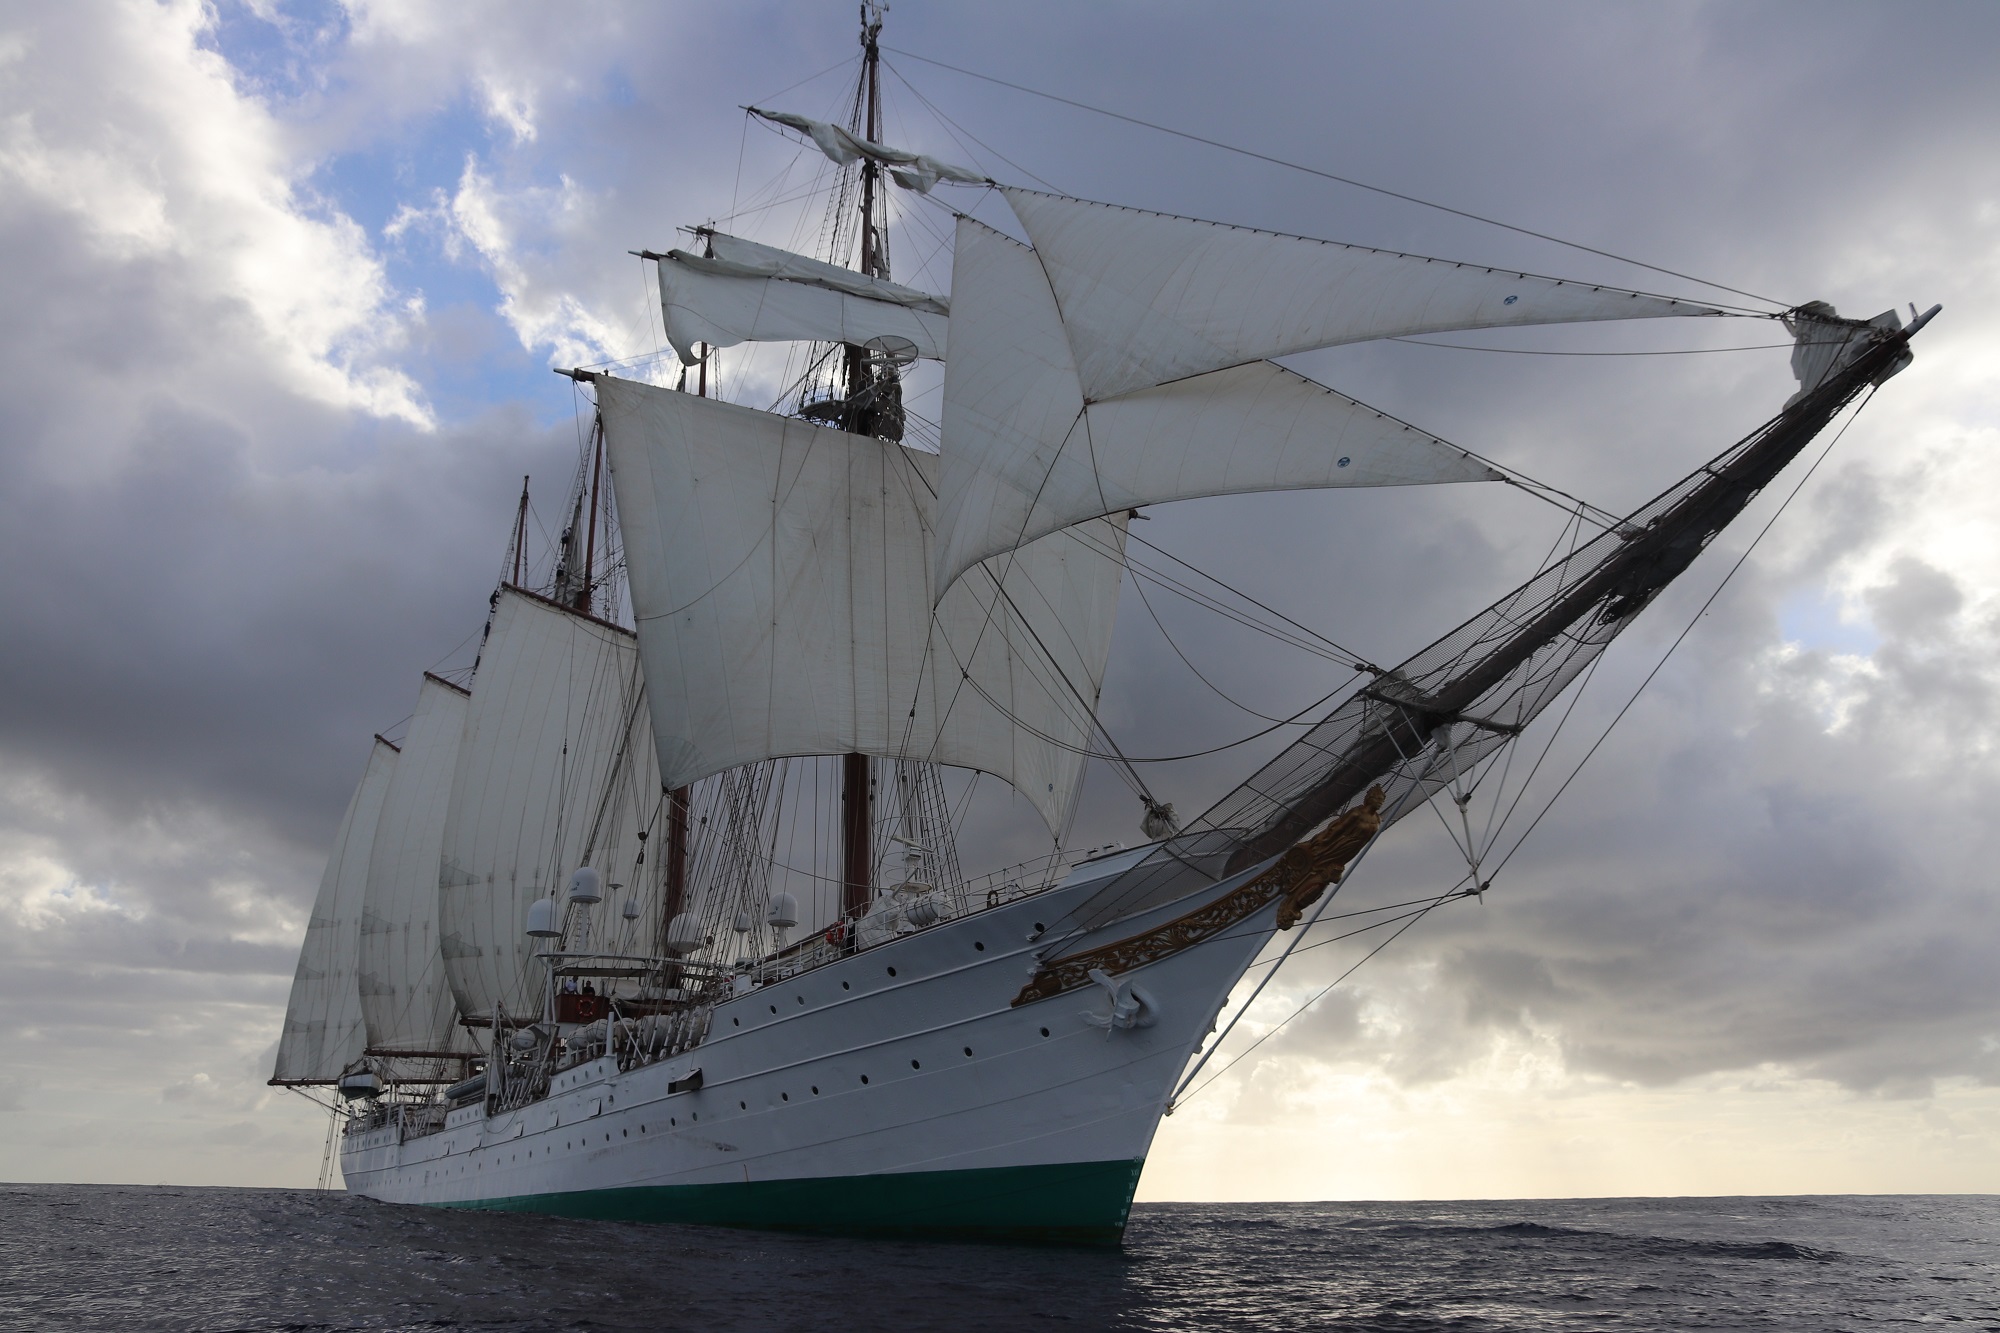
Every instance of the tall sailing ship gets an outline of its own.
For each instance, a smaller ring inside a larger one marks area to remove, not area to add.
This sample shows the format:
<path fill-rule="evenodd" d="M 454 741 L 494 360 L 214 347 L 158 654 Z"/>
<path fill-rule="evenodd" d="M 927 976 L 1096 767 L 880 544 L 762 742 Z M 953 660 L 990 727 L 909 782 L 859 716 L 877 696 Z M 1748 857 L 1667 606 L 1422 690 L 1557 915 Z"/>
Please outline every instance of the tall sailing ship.
<path fill-rule="evenodd" d="M 1563 557 L 1398 666 L 1343 665 L 1358 687 L 1210 810 L 1183 824 L 1122 756 L 1097 716 L 1132 517 L 1145 506 L 1215 495 L 1306 488 L 1532 481 L 1277 364 L 1272 358 L 1364 340 L 1504 326 L 1742 314 L 1725 305 L 1148 212 L 1018 187 L 882 141 L 877 9 L 864 7 L 860 74 L 847 124 L 752 109 L 835 166 L 818 259 L 700 227 L 687 248 L 653 253 L 675 381 L 574 369 L 595 410 L 551 569 L 529 571 L 526 489 L 475 667 L 463 681 L 425 674 L 400 745 L 377 737 L 313 905 L 271 1082 L 328 1090 L 347 1187 L 383 1201 L 870 1233 L 1116 1242 L 1155 1132 L 1247 969 L 1279 937 L 1294 945 L 1382 830 L 1429 801 L 1457 799 L 1770 481 L 1859 395 L 1904 367 L 1923 316 L 1846 320 L 1820 302 L 1782 312 L 1801 388 L 1772 418 L 1628 516 L 1576 506 L 1577 538 Z M 940 183 L 1003 199 L 1026 242 L 953 209 L 948 296 L 890 280 L 890 184 L 925 206 Z M 1002 781 L 1046 824 L 1053 852 L 1024 864 L 968 875 L 953 838 L 971 786 Z M 1144 844 L 1106 851 L 1067 846 L 1088 760 L 1119 770 L 1139 794 Z M 796 377 L 773 411 L 714 395 L 718 348 L 793 343 Z M 933 425 L 904 404 L 904 383 L 941 362 L 942 414 Z M 1469 833 L 1463 895 L 1485 888 Z"/>

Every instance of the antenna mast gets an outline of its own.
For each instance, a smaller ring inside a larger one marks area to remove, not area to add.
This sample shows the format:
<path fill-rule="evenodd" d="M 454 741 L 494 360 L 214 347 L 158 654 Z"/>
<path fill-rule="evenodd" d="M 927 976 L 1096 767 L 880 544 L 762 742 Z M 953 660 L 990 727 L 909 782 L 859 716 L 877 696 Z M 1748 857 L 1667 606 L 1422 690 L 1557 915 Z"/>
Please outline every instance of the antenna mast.
<path fill-rule="evenodd" d="M 592 600 L 595 578 L 595 549 L 603 452 L 603 424 L 600 416 L 594 423 L 593 438 L 593 460 L 588 492 L 589 513 L 587 523 L 587 535 L 582 577 L 573 601 L 573 608 L 587 615 L 592 613 Z"/>
<path fill-rule="evenodd" d="M 522 585 L 525 541 L 525 527 L 529 503 L 529 476 L 524 475 L 523 486 L 519 502 L 513 536 L 511 559 L 512 572 L 511 583 L 518 588 Z"/>

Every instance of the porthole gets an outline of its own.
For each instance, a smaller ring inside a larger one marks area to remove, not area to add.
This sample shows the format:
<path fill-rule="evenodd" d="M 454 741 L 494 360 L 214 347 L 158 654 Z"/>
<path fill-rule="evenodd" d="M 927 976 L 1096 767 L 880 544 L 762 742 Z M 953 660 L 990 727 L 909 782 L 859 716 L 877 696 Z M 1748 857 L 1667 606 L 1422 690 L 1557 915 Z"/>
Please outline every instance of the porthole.
<path fill-rule="evenodd" d="M 740 1017 L 732 1017 L 732 1026 L 740 1026 Z"/>
<path fill-rule="evenodd" d="M 739 1101 L 739 1110 L 747 1110 L 747 1102 Z"/>
<path fill-rule="evenodd" d="M 698 1112 L 693 1112 L 691 1115 L 691 1121 L 698 1122 Z"/>
<path fill-rule="evenodd" d="M 920 1069 L 920 1062 L 913 1058 L 910 1063 L 913 1069 Z"/>
<path fill-rule="evenodd" d="M 816 1096 L 819 1095 L 819 1089 L 815 1084 L 811 1089 L 812 1094 Z"/>
<path fill-rule="evenodd" d="M 774 1015 L 777 1011 L 776 1006 L 773 1004 L 768 1006 L 770 1013 Z"/>
<path fill-rule="evenodd" d="M 1050 1035 L 1050 1030 L 1044 1026 L 1040 1031 L 1041 1036 L 1045 1038 Z"/>
<path fill-rule="evenodd" d="M 842 981 L 841 985 L 843 990 L 851 990 L 850 983 L 846 981 Z"/>
<path fill-rule="evenodd" d="M 865 1074 L 860 1076 L 860 1082 L 865 1085 L 869 1083 L 869 1077 Z"/>
<path fill-rule="evenodd" d="M 800 995 L 795 997 L 799 1005 L 803 1006 L 805 1003 L 804 997 Z"/>
<path fill-rule="evenodd" d="M 968 1047 L 963 1048 L 963 1054 L 968 1058 L 972 1057 L 973 1053 L 972 1048 Z"/>
<path fill-rule="evenodd" d="M 1044 932 L 1045 928 L 1042 922 L 1033 923 L 1035 933 L 1038 935 Z"/>
<path fill-rule="evenodd" d="M 984 947 L 983 942 L 975 941 L 974 944 L 975 951 L 984 951 Z"/>
<path fill-rule="evenodd" d="M 781 1101 L 789 1102 L 789 1097 L 788 1093 L 781 1093 Z"/>
<path fill-rule="evenodd" d="M 621 1129 L 621 1138 L 625 1137 L 629 1137 L 629 1130 Z"/>
<path fill-rule="evenodd" d="M 670 1127 L 677 1127 L 677 1117 L 670 1117 Z"/>
<path fill-rule="evenodd" d="M 897 974 L 895 967 L 888 967 L 886 970 L 888 976 L 894 978 Z"/>

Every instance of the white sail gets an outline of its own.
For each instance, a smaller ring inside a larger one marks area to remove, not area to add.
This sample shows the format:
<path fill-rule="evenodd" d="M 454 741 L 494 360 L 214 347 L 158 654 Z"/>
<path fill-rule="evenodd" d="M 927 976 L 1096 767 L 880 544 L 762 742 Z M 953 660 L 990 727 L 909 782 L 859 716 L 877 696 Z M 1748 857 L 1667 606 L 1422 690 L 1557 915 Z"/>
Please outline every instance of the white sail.
<path fill-rule="evenodd" d="M 633 637 L 625 629 L 569 611 L 519 589 L 502 589 L 469 702 L 443 841 L 438 896 L 444 972 L 460 1013 L 490 1019 L 497 1004 L 519 1017 L 541 992 L 524 923 L 531 902 L 561 892 L 576 868 L 593 864 L 606 881 L 636 887 L 637 834 L 655 818 L 660 798 Z M 595 911 L 609 920 L 623 895 L 609 894 Z"/>
<path fill-rule="evenodd" d="M 702 229 L 709 255 L 697 256 L 685 251 L 671 252 L 692 263 L 696 269 L 742 277 L 784 279 L 942 315 L 948 315 L 948 299 L 832 263 L 713 230 Z"/>
<path fill-rule="evenodd" d="M 1003 558 L 953 592 L 933 615 L 931 580 L 936 457 L 898 445 L 629 381 L 600 377 L 597 383 L 664 781 L 673 787 L 763 757 L 859 752 L 978 768 L 1011 782 L 1054 827 L 1060 825 L 1081 774 L 1122 571 L 1122 517 Z"/>
<path fill-rule="evenodd" d="M 1715 307 L 1608 287 L 1190 219 L 1009 187 L 1004 191 L 1026 231 L 1061 313 L 1085 398 L 1097 400 L 1246 362 L 1357 341 L 1442 331 L 1566 322 L 1722 314 Z"/>
<path fill-rule="evenodd" d="M 1217 494 L 1316 487 L 1408 485 L 1497 479 L 1500 474 L 1452 445 L 1269 362 L 1254 361 L 1099 402 L 1087 402 L 1054 293 L 1035 252 L 975 221 L 960 219 L 954 265 L 954 347 L 945 374 L 936 589 L 947 590 L 974 564 L 1091 517 L 1144 505 Z"/>
<path fill-rule="evenodd" d="M 1127 514 L 1121 511 L 1052 534 L 974 567 L 945 595 L 935 612 L 926 697 L 943 699 L 939 738 L 928 758 L 998 774 L 1022 793 L 1057 834 L 1065 828 L 1083 777 L 1085 752 L 1101 749 L 1093 719 L 1107 661 L 1122 577 Z"/>
<path fill-rule="evenodd" d="M 272 1078 L 275 1083 L 334 1082 L 348 1065 L 361 1056 L 366 1043 L 357 979 L 359 927 L 371 851 L 382 806 L 397 761 L 397 748 L 377 736 L 361 780 L 342 819 L 311 912 L 288 1003 Z"/>
<path fill-rule="evenodd" d="M 939 178 L 969 184 L 990 183 L 983 173 L 922 154 L 894 148 L 865 139 L 839 126 L 791 113 L 769 111 L 750 107 L 751 114 L 805 133 L 830 161 L 843 166 L 866 157 L 883 164 L 898 184 L 919 193 L 928 193 Z"/>
<path fill-rule="evenodd" d="M 745 341 L 818 341 L 868 344 L 879 339 L 905 343 L 919 356 L 935 359 L 944 357 L 948 324 L 943 301 L 928 294 L 769 247 L 718 234 L 711 237 L 717 254 L 712 259 L 677 249 L 660 258 L 658 273 L 667 336 L 685 365 L 698 363 L 697 343 L 726 348 Z"/>
<path fill-rule="evenodd" d="M 437 1051 L 450 1048 L 456 1017 L 439 950 L 437 873 L 467 707 L 467 691 L 426 674 L 386 795 L 370 857 L 359 939 L 359 989 L 369 1048 L 378 1050 Z"/>

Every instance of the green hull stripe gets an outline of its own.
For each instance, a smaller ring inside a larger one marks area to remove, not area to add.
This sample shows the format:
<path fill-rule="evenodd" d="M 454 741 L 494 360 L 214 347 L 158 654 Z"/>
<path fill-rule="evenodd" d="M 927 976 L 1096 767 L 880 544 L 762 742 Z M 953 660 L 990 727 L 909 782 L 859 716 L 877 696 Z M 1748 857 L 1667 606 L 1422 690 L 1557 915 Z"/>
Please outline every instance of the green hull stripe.
<path fill-rule="evenodd" d="M 531 1212 L 603 1220 L 685 1223 L 858 1235 L 1110 1245 L 1119 1243 L 1144 1161 L 1133 1160 L 723 1184 L 624 1188 L 544 1194 L 444 1203 L 451 1208 Z"/>

